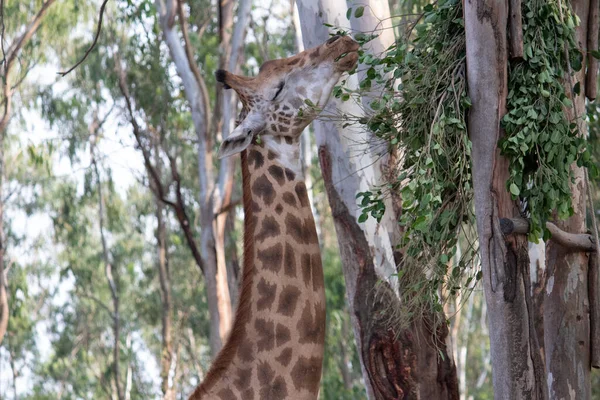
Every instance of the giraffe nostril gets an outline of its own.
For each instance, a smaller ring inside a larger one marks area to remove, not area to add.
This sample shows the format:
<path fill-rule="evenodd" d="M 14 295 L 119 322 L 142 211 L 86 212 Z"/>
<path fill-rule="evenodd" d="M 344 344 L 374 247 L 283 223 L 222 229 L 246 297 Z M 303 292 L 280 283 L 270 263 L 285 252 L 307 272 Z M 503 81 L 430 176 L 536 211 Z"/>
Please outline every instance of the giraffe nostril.
<path fill-rule="evenodd" d="M 329 45 L 333 43 L 341 37 L 342 36 L 337 35 L 332 37 L 326 42 Z"/>

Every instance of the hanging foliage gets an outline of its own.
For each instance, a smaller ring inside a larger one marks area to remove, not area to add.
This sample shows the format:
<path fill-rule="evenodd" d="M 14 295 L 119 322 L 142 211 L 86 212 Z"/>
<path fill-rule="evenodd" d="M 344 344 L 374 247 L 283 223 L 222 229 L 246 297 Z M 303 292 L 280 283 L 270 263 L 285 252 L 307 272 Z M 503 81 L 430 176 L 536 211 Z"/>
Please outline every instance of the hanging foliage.
<path fill-rule="evenodd" d="M 522 2 L 524 55 L 522 60 L 512 61 L 509 66 L 507 113 L 502 120 L 506 135 L 500 142 L 501 153 L 510 159 L 510 176 L 506 184 L 514 199 L 521 199 L 530 222 L 529 239 L 536 242 L 540 237 L 549 238 L 545 225 L 556 209 L 558 217 L 563 219 L 573 215 L 569 183 L 573 179 L 571 166 L 574 162 L 596 169 L 589 161 L 585 138 L 578 137 L 577 121 L 569 119 L 565 110 L 573 108 L 572 95 L 580 95 L 580 83 L 565 91 L 565 82 L 570 82 L 569 76 L 582 68 L 582 55 L 577 48 L 575 40 L 575 26 L 580 22 L 566 2 L 533 0 Z M 576 118 L 584 118 L 584 110 L 574 110 L 580 113 Z"/>

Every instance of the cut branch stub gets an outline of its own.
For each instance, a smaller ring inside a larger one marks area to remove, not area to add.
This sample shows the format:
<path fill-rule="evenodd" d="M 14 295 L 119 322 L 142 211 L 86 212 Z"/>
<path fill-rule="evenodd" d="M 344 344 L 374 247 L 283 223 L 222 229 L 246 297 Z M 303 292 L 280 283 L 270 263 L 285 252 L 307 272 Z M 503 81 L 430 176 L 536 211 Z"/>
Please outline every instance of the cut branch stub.
<path fill-rule="evenodd" d="M 522 218 L 500 218 L 500 229 L 504 235 L 517 234 L 527 234 L 529 231 L 529 223 L 526 219 Z"/>
<path fill-rule="evenodd" d="M 596 252 L 596 244 L 593 236 L 589 234 L 579 234 L 566 232 L 559 228 L 553 222 L 546 222 L 546 227 L 551 234 L 551 240 L 571 251 L 574 252 L 580 251 L 594 253 Z M 529 231 L 529 224 L 527 220 L 523 218 L 500 218 L 500 226 L 501 230 L 504 235 L 519 234 L 527 234 Z"/>

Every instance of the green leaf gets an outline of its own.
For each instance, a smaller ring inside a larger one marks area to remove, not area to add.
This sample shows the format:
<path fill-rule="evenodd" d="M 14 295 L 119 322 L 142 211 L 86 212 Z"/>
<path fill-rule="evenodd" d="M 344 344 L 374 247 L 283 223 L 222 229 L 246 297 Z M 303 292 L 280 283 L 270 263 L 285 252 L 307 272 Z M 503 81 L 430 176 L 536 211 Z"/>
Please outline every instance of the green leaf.
<path fill-rule="evenodd" d="M 520 194 L 520 190 L 516 184 L 515 183 L 511 183 L 509 188 L 512 195 L 517 196 Z"/>
<path fill-rule="evenodd" d="M 364 213 L 360 215 L 358 219 L 358 222 L 361 223 L 365 222 L 368 218 L 368 215 Z"/>
<path fill-rule="evenodd" d="M 360 6 L 359 8 L 358 6 L 354 13 L 355 18 L 359 18 L 363 16 L 364 12 L 364 6 Z"/>
<path fill-rule="evenodd" d="M 350 20 L 352 13 L 352 7 L 351 7 L 347 9 L 346 16 L 349 21 Z"/>

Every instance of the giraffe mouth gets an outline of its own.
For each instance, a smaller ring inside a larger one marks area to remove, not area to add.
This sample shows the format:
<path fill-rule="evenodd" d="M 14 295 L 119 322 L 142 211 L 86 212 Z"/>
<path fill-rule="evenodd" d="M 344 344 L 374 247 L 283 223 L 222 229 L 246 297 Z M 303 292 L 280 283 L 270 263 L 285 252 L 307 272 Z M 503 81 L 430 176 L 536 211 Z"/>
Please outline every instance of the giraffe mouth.
<path fill-rule="evenodd" d="M 338 69 L 344 72 L 352 70 L 357 64 L 359 56 L 358 53 L 358 48 L 355 50 L 347 51 L 335 59 L 335 63 Z"/>

